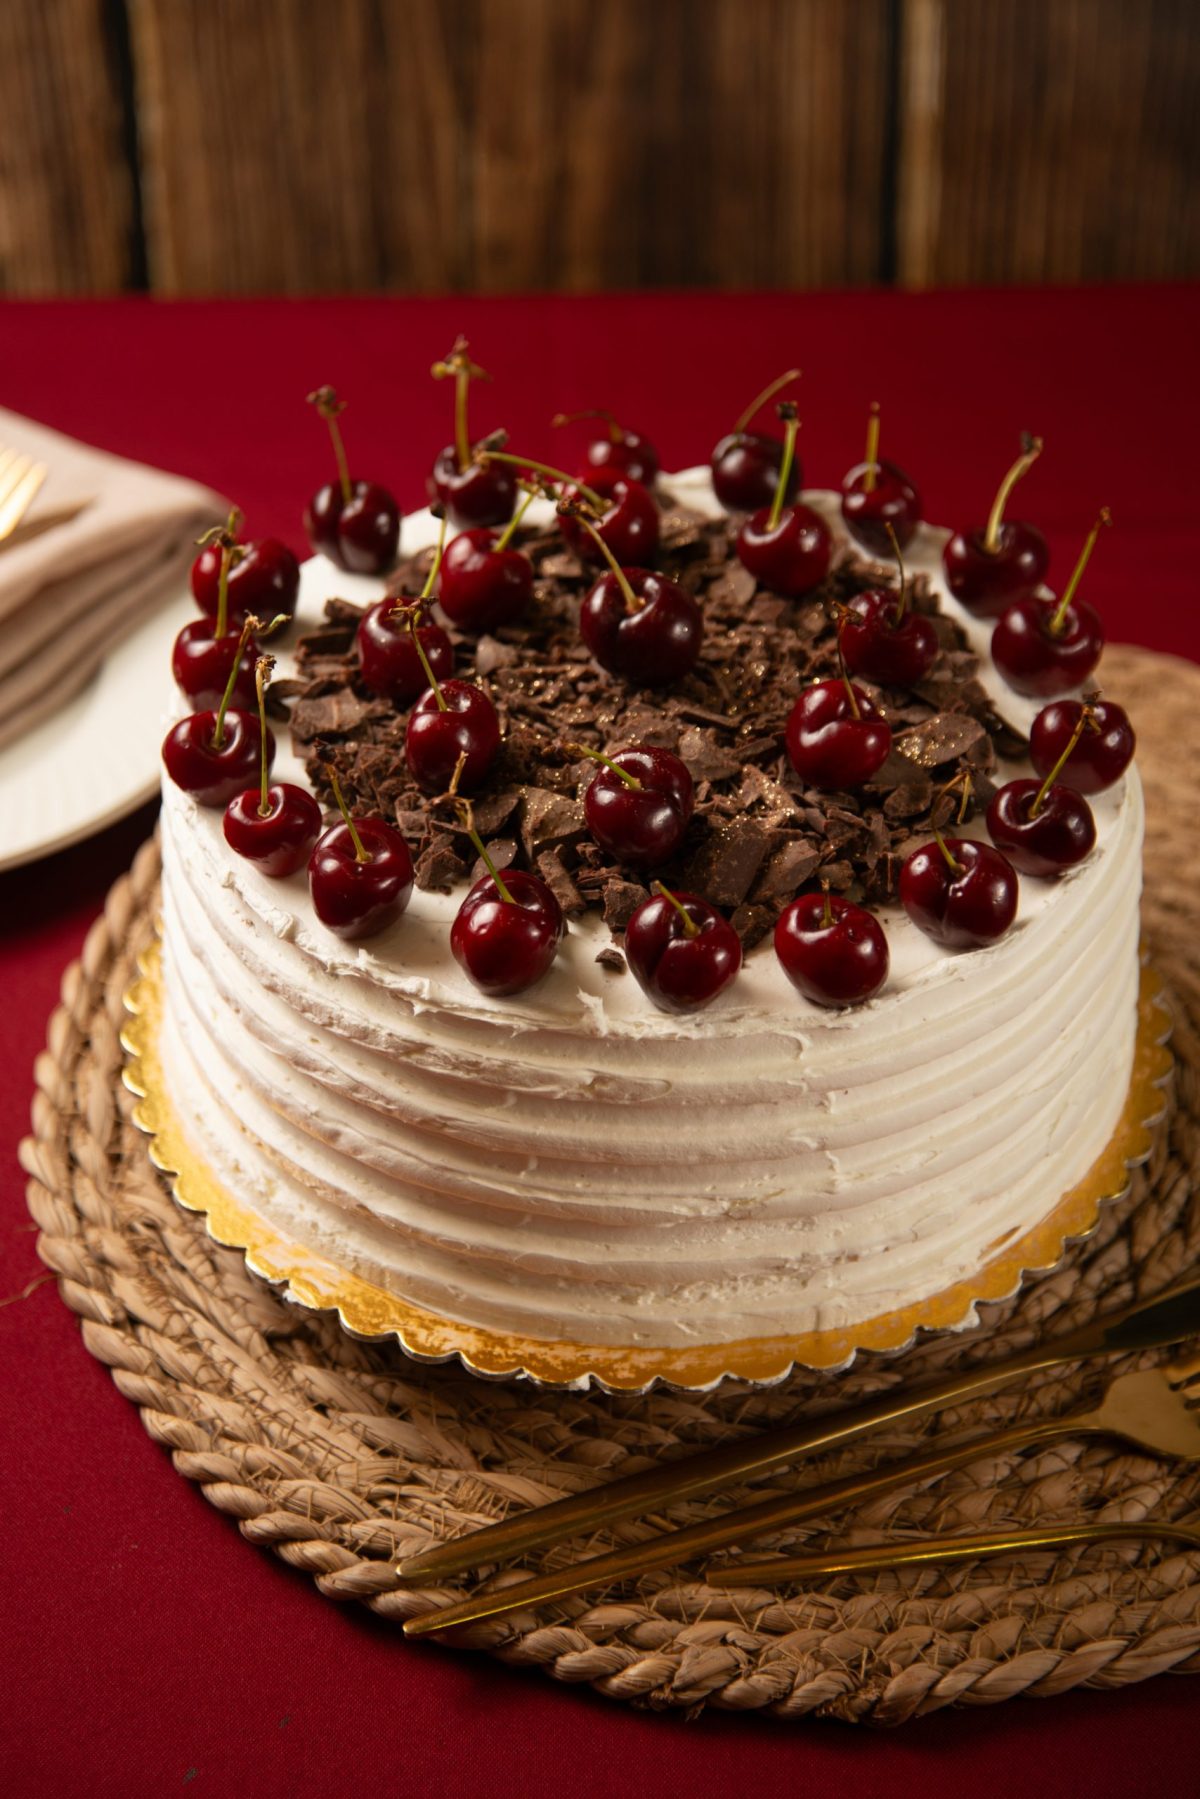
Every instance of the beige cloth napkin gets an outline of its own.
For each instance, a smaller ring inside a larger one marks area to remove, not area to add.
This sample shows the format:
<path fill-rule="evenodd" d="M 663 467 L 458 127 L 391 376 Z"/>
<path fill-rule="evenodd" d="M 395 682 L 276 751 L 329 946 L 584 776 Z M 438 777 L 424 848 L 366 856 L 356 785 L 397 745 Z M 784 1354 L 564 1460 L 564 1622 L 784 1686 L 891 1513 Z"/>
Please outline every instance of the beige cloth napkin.
<path fill-rule="evenodd" d="M 22 525 L 87 501 L 76 517 L 6 548 L 0 541 L 0 748 L 57 710 L 85 686 L 116 642 L 160 606 L 183 593 L 198 533 L 226 516 L 228 503 L 199 484 L 102 452 L 0 408 L 0 443 L 46 463 L 49 473 Z"/>

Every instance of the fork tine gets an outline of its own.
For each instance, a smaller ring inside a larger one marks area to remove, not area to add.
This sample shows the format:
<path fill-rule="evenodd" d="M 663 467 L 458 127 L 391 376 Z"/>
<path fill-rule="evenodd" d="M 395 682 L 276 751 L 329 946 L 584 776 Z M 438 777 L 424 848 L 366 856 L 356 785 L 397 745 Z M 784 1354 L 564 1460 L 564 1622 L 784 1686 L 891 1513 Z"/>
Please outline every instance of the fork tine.
<path fill-rule="evenodd" d="M 48 472 L 47 464 L 37 463 L 29 467 L 15 488 L 6 499 L 0 500 L 0 543 L 7 539 L 25 515 L 44 482 Z"/>
<path fill-rule="evenodd" d="M 7 500 L 16 490 L 33 465 L 32 458 L 26 455 L 19 455 L 15 453 L 9 453 L 3 467 L 0 471 L 0 504 Z"/>

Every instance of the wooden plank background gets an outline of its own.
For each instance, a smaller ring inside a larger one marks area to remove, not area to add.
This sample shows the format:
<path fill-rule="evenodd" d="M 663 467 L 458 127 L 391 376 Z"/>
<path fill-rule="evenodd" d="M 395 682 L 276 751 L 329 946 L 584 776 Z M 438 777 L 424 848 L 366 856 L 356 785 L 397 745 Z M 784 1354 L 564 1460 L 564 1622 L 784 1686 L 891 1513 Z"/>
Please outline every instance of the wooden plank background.
<path fill-rule="evenodd" d="M 142 288 L 164 294 L 719 287 L 1185 277 L 1200 274 L 1200 0 L 0 0 L 0 290 L 18 294 L 102 293 Z"/>

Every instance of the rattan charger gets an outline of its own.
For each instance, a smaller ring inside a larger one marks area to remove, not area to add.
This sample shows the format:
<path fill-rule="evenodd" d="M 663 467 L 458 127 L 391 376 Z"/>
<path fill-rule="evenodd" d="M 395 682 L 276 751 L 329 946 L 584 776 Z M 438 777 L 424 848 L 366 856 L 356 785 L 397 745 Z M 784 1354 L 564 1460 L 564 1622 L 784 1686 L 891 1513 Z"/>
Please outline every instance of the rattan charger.
<path fill-rule="evenodd" d="M 32 1134 L 22 1148 L 41 1255 L 82 1324 L 83 1342 L 140 1410 L 149 1434 L 250 1540 L 310 1573 L 326 1598 L 359 1602 L 398 1623 L 431 1605 L 430 1595 L 399 1587 L 393 1563 L 429 1543 L 654 1461 L 939 1374 L 969 1358 L 998 1356 L 1110 1306 L 1163 1289 L 1199 1259 L 1200 962 L 1190 863 L 1194 793 L 1182 742 L 1197 742 L 1200 669 L 1135 650 L 1110 650 L 1104 677 L 1138 722 L 1150 817 L 1144 934 L 1174 1009 L 1175 1090 L 1149 1164 L 1065 1265 L 988 1314 L 968 1338 L 927 1339 L 894 1360 L 864 1359 L 843 1376 L 799 1375 L 777 1389 L 623 1397 L 484 1383 L 454 1367 L 418 1367 L 393 1347 L 353 1341 L 332 1318 L 290 1307 L 176 1204 L 150 1164 L 121 1080 L 122 999 L 154 924 L 158 871 L 157 845 L 145 844 L 67 973 L 37 1071 Z M 631 1703 L 694 1710 L 705 1705 L 891 1724 L 943 1707 L 1134 1682 L 1164 1670 L 1200 1670 L 1200 1552 L 1173 1553 L 1154 1543 L 1116 1543 L 934 1569 L 831 1578 L 817 1588 L 767 1599 L 711 1590 L 686 1570 L 473 1627 L 456 1641 Z M 1091 1517 L 1185 1517 L 1200 1510 L 1200 1473 L 1094 1438 L 982 1461 L 937 1483 L 768 1540 L 762 1548 L 998 1527 Z M 939 1432 L 1066 1408 L 1132 1362 L 1058 1372 L 934 1421 Z M 918 1447 L 923 1429 L 909 1423 L 754 1487 L 753 1498 L 890 1459 Z M 611 1536 L 550 1552 L 567 1559 L 651 1532 L 654 1523 L 628 1523 Z M 744 1490 L 676 1508 L 671 1521 L 685 1523 L 751 1494 Z"/>

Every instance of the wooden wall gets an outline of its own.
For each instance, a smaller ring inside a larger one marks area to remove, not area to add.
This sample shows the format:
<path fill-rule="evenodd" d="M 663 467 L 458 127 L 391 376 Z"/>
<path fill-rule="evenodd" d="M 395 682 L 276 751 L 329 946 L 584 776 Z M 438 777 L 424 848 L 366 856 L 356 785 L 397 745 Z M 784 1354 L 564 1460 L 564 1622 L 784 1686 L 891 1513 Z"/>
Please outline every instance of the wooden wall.
<path fill-rule="evenodd" d="M 1200 0 L 0 0 L 0 289 L 13 293 L 418 291 L 1025 281 L 1200 275 Z"/>

